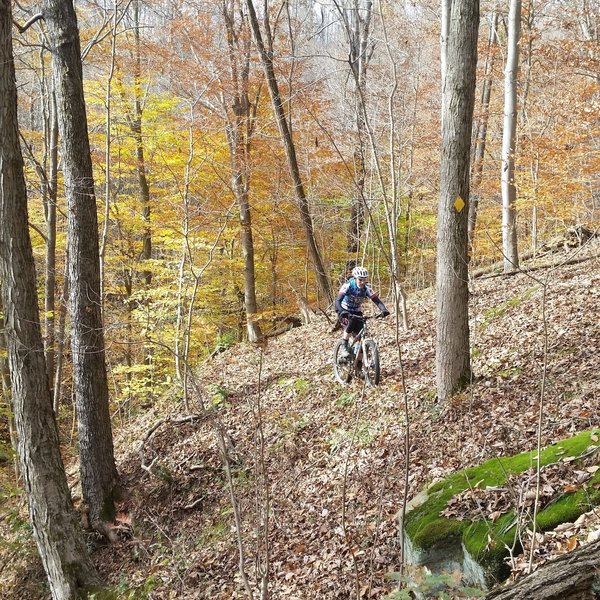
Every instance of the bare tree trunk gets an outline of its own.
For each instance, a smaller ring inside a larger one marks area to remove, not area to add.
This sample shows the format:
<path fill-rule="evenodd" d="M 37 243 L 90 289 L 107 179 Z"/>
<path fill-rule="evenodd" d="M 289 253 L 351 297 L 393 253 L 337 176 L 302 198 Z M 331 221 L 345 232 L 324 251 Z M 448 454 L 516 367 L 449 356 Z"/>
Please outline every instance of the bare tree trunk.
<path fill-rule="evenodd" d="M 350 213 L 350 220 L 348 226 L 346 272 L 349 273 L 356 264 L 359 257 L 361 239 L 363 230 L 365 209 L 364 202 L 365 195 L 366 161 L 366 145 L 367 135 L 365 117 L 365 110 L 362 105 L 366 100 L 366 92 L 367 70 L 370 57 L 369 41 L 370 37 L 372 13 L 372 0 L 353 0 L 350 9 L 341 2 L 334 0 L 334 4 L 341 18 L 349 45 L 349 63 L 354 82 L 356 137 L 353 154 L 354 162 L 356 192 L 351 202 Z"/>
<path fill-rule="evenodd" d="M 44 317 L 45 325 L 45 350 L 46 368 L 50 389 L 53 389 L 54 381 L 56 332 L 55 331 L 56 293 L 56 233 L 58 162 L 58 125 L 55 93 L 52 90 L 51 99 L 49 149 L 49 174 L 46 189 L 45 215 L 46 225 L 46 266 L 45 289 L 45 313 Z"/>
<path fill-rule="evenodd" d="M 2 396 L 7 412 L 7 417 L 11 447 L 14 453 L 14 458 L 13 465 L 15 476 L 15 480 L 19 478 L 18 453 L 17 455 L 18 444 L 15 427 L 14 416 L 12 412 L 12 399 L 10 371 L 8 356 L 8 350 L 5 333 L 4 310 L 2 304 L 2 291 L 0 288 L 0 372 Z"/>
<path fill-rule="evenodd" d="M 105 360 L 104 336 L 101 313 L 98 230 L 97 212 L 83 89 L 83 79 L 79 33 L 72 0 L 45 0 L 44 17 L 52 52 L 54 87 L 56 92 L 68 214 L 68 245 L 72 350 L 74 363 L 74 383 L 80 446 L 80 465 L 83 496 L 89 508 L 91 525 L 109 535 L 102 522 L 112 519 L 113 501 L 118 479 L 114 456 Z"/>
<path fill-rule="evenodd" d="M 286 155 L 291 178 L 294 186 L 295 196 L 305 233 L 308 250 L 314 268 L 317 286 L 327 302 L 333 301 L 333 294 L 330 281 L 325 268 L 315 236 L 311 212 L 304 188 L 297 159 L 295 146 L 286 116 L 273 65 L 272 52 L 266 48 L 253 1 L 254 0 L 246 0 L 249 12 L 250 22 L 267 81 L 272 103 Z M 267 28 L 266 35 L 270 48 L 272 44 L 270 28 Z M 265 22 L 268 22 L 268 6 L 265 6 Z"/>
<path fill-rule="evenodd" d="M 104 204 L 104 220 L 99 243 L 100 275 L 100 295 L 102 306 L 102 311 L 104 310 L 105 290 L 105 258 L 109 227 L 112 175 L 111 151 L 112 137 L 111 139 L 112 113 L 112 83 L 115 71 L 116 55 L 117 24 L 118 20 L 117 15 L 117 0 L 114 0 L 113 7 L 113 17 L 111 37 L 111 46 L 109 70 L 106 83 L 105 96 L 105 125 L 106 129 L 105 148 L 105 175 Z"/>
<path fill-rule="evenodd" d="M 600 568 L 600 540 L 579 549 L 562 555 L 544 564 L 533 573 L 512 584 L 493 591 L 486 596 L 484 600 L 593 600 L 598 597 L 595 591 L 595 585 L 598 581 L 598 572 Z"/>
<path fill-rule="evenodd" d="M 68 299 L 69 289 L 68 272 L 65 270 L 62 296 L 59 303 L 58 310 L 58 323 L 56 331 L 56 353 L 54 383 L 54 387 L 52 391 L 54 412 L 58 415 L 59 406 L 62 393 L 62 376 L 64 361 L 64 348 L 66 339 L 65 335 L 67 310 L 66 305 Z M 66 256 L 65 261 L 68 265 L 68 256 Z"/>
<path fill-rule="evenodd" d="M 479 201 L 479 190 L 482 179 L 487 136 L 487 129 L 489 117 L 489 111 L 491 92 L 493 80 L 493 69 L 497 37 L 498 12 L 494 11 L 491 17 L 490 29 L 481 95 L 481 103 L 475 137 L 476 141 L 472 169 L 471 192 L 469 206 L 468 236 L 469 242 L 469 248 L 472 248 Z"/>
<path fill-rule="evenodd" d="M 151 213 L 150 202 L 150 192 L 147 178 L 143 137 L 142 130 L 142 121 L 143 115 L 141 81 L 141 52 L 139 6 L 139 0 L 134 0 L 133 5 L 134 22 L 133 27 L 135 43 L 134 72 L 134 90 L 133 113 L 131 127 L 136 147 L 136 167 L 138 178 L 140 201 L 142 209 L 142 217 L 145 224 L 145 229 L 143 233 L 143 240 L 141 257 L 143 262 L 152 258 L 152 240 L 150 226 L 150 217 Z M 151 285 L 152 274 L 146 262 L 143 272 L 143 279 L 146 286 Z"/>
<path fill-rule="evenodd" d="M 516 132 L 517 120 L 517 77 L 519 58 L 519 49 L 521 6 L 521 0 L 511 0 L 509 12 L 508 27 L 508 40 L 507 57 L 505 71 L 505 89 L 501 179 L 502 201 L 502 233 L 504 265 L 504 272 L 508 273 L 519 268 L 516 221 L 517 217 L 516 206 L 515 165 Z"/>
<path fill-rule="evenodd" d="M 447 48 L 447 69 L 444 86 L 442 144 L 437 244 L 437 324 L 436 375 L 438 399 L 444 402 L 470 379 L 470 356 L 468 310 L 468 216 L 470 147 L 475 90 L 479 12 L 479 0 L 453 0 Z"/>
<path fill-rule="evenodd" d="M 229 62 L 233 87 L 233 95 L 230 106 L 224 106 L 227 123 L 226 128 L 230 156 L 232 189 L 238 205 L 240 220 L 241 243 L 244 260 L 244 307 L 246 319 L 246 327 L 249 341 L 256 342 L 261 336 L 260 327 L 256 321 L 257 307 L 254 245 L 249 197 L 250 177 L 250 143 L 254 128 L 254 117 L 256 109 L 249 97 L 250 45 L 250 34 L 246 17 L 239 8 L 237 1 L 231 0 L 223 0 L 223 10 L 229 55 Z M 236 14 L 240 15 L 241 20 L 236 25 Z"/>
<path fill-rule="evenodd" d="M 84 595 L 84 591 L 99 583 L 99 579 L 91 562 L 76 522 L 60 452 L 58 433 L 53 414 L 45 362 L 36 288 L 34 261 L 28 227 L 27 200 L 22 158 L 19 142 L 17 119 L 17 100 L 11 38 L 11 0 L 0 0 L 0 129 L 2 136 L 0 143 L 0 279 L 2 283 L 2 304 L 5 311 L 5 331 L 12 382 L 12 397 L 18 437 L 18 450 L 33 532 L 54 600 L 70 600 Z"/>
<path fill-rule="evenodd" d="M 441 82 L 441 109 L 442 127 L 445 110 L 444 104 L 446 96 L 445 91 L 445 85 L 447 70 L 447 65 L 448 61 L 447 54 L 448 41 L 450 29 L 450 24 L 453 0 L 441 0 L 441 18 L 440 41 L 440 60 Z"/>

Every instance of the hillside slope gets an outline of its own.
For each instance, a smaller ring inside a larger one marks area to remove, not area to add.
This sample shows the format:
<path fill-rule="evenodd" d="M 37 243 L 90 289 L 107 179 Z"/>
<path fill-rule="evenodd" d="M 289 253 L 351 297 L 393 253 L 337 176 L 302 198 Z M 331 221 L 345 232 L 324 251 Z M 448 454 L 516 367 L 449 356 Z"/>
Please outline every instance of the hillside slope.
<path fill-rule="evenodd" d="M 324 317 L 269 341 L 264 350 L 247 344 L 238 345 L 204 363 L 196 373 L 197 393 L 189 415 L 173 398 L 157 404 L 118 435 L 120 467 L 129 493 L 122 506 L 123 543 L 110 546 L 97 543 L 94 559 L 108 581 L 134 587 L 146 584 L 153 599 L 248 598 L 238 569 L 240 553 L 230 495 L 215 427 L 221 429 L 230 460 L 248 582 L 257 598 L 257 572 L 268 563 L 270 599 L 331 599 L 381 597 L 392 588 L 387 574 L 400 568 L 400 543 L 397 516 L 405 492 L 405 398 L 410 421 L 408 468 L 408 498 L 413 497 L 426 483 L 491 457 L 533 449 L 536 443 L 542 380 L 544 384 L 541 443 L 545 444 L 599 424 L 600 270 L 597 241 L 580 250 L 544 258 L 560 262 L 590 256 L 586 261 L 514 275 L 478 279 L 472 283 L 471 316 L 475 379 L 469 389 L 444 406 L 435 399 L 434 347 L 435 305 L 431 291 L 409 299 L 410 331 L 399 331 L 399 350 L 393 319 L 371 322 L 382 355 L 382 385 L 364 390 L 359 383 L 344 388 L 333 381 L 330 352 L 338 336 Z M 152 464 L 151 473 L 142 468 L 139 449 L 143 440 L 145 466 Z M 268 524 L 268 544 L 263 536 Z"/>

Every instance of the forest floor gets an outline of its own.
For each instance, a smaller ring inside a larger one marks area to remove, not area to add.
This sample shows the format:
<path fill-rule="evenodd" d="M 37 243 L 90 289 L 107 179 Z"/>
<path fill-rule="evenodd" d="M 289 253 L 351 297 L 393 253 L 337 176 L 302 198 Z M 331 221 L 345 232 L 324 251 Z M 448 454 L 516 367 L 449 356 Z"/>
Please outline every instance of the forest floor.
<path fill-rule="evenodd" d="M 401 546 L 398 516 L 405 496 L 412 499 L 423 487 L 452 473 L 490 458 L 535 449 L 540 421 L 543 446 L 600 424 L 600 243 L 595 241 L 580 248 L 550 253 L 524 265 L 531 272 L 478 278 L 471 282 L 470 311 L 474 378 L 471 385 L 447 404 L 435 400 L 435 299 L 432 289 L 408 298 L 410 329 L 399 329 L 397 346 L 395 319 L 371 321 L 371 330 L 381 349 L 382 385 L 364 389 L 360 382 L 344 387 L 333 381 L 331 351 L 339 335 L 325 316 L 316 316 L 310 324 L 271 339 L 265 347 L 239 343 L 205 362 L 198 370 L 189 408 L 169 397 L 127 419 L 126 426 L 116 426 L 116 445 L 126 493 L 119 516 L 123 541 L 109 545 L 90 539 L 94 560 L 104 577 L 113 584 L 150 589 L 150 599 L 228 599 L 249 597 L 239 570 L 241 547 L 249 586 L 257 599 L 260 574 L 266 572 L 270 599 L 320 599 L 381 598 L 394 589 L 389 575 L 401 568 Z M 577 525 L 539 536 L 536 564 L 598 535 L 600 523 L 591 515 Z M 33 598 L 35 570 L 11 578 L 3 568 L 4 585 L 20 585 L 20 595 L 0 597 Z M 216 431 L 226 446 L 235 499 L 233 505 Z M 514 556 L 514 575 L 523 571 L 526 558 Z"/>

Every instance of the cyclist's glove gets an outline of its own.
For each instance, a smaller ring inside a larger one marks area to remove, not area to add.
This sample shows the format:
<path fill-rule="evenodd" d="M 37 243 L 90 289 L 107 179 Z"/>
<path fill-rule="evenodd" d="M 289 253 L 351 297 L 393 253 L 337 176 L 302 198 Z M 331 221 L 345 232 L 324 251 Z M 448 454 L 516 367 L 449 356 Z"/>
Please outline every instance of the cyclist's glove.
<path fill-rule="evenodd" d="M 346 311 L 341 311 L 339 314 L 339 320 L 341 321 L 344 319 L 348 319 L 350 316 L 350 314 Z"/>
<path fill-rule="evenodd" d="M 387 309 L 383 309 L 385 310 L 382 310 L 380 314 L 381 314 L 381 318 L 382 318 L 386 317 L 390 315 L 390 313 Z"/>

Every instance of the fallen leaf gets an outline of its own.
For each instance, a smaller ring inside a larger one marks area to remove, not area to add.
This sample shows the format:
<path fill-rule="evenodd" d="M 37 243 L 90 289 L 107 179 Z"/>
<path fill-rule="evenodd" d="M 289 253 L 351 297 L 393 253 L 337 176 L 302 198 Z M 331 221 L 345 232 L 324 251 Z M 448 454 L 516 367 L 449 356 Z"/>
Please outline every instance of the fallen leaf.
<path fill-rule="evenodd" d="M 572 536 L 567 540 L 567 544 L 566 545 L 568 550 L 570 551 L 574 550 L 577 546 L 578 542 L 578 540 L 576 536 Z"/>

